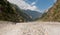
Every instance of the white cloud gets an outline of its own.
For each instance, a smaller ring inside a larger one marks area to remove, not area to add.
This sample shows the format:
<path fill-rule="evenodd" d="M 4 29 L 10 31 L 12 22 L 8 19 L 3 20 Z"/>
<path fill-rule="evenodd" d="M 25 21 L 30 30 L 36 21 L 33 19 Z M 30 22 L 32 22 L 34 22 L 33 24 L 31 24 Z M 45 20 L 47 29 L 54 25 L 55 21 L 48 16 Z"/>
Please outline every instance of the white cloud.
<path fill-rule="evenodd" d="M 27 7 L 27 9 L 36 10 L 37 10 L 37 7 L 35 6 L 29 6 L 31 7 Z"/>
<path fill-rule="evenodd" d="M 36 4 L 36 2 L 34 2 L 30 5 L 32 5 Z"/>
<path fill-rule="evenodd" d="M 34 6 L 35 2 L 31 3 L 33 4 L 31 5 L 27 3 L 23 0 L 8 0 L 8 1 L 17 5 L 22 9 L 28 10 L 27 9 L 38 11 L 38 9 L 35 5 Z M 33 5 L 33 6 L 32 7 L 32 5 Z"/>

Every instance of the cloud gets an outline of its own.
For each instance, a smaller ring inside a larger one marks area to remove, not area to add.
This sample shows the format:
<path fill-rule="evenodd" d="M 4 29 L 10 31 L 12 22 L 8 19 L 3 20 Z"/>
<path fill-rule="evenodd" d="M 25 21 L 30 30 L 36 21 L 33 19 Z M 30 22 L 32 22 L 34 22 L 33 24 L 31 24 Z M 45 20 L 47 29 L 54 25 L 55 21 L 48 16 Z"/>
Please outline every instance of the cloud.
<path fill-rule="evenodd" d="M 35 1 L 31 3 L 31 5 L 35 5 L 36 4 L 38 0 L 35 0 Z"/>
<path fill-rule="evenodd" d="M 19 6 L 17 7 L 21 7 L 19 8 L 27 10 L 28 9 L 37 11 L 38 9 L 35 5 L 34 6 L 35 2 L 31 3 L 33 4 L 31 5 L 27 3 L 23 0 L 8 0 L 8 1 L 17 5 Z M 32 5 L 33 5 L 33 6 L 32 7 Z"/>
<path fill-rule="evenodd" d="M 30 5 L 32 5 L 36 4 L 36 2 L 34 2 Z"/>
<path fill-rule="evenodd" d="M 37 7 L 35 6 L 29 6 L 31 7 L 27 7 L 27 9 L 36 10 L 37 10 Z"/>

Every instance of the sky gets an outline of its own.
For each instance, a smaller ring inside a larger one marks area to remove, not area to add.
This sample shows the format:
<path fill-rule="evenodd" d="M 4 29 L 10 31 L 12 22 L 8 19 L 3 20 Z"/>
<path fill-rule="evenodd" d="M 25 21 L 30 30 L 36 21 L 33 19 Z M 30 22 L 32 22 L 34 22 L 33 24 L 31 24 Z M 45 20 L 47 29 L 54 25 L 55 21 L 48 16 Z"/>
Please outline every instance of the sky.
<path fill-rule="evenodd" d="M 38 9 L 42 11 L 47 9 L 53 6 L 53 4 L 57 1 L 55 0 L 25 0 L 25 2 L 29 3 L 31 5 L 35 5 Z"/>
<path fill-rule="evenodd" d="M 43 12 L 46 10 L 48 10 L 51 6 L 52 8 L 53 4 L 57 1 L 55 0 L 7 0 L 10 2 L 15 4 L 22 9 L 28 10 L 28 9 L 36 11 Z"/>

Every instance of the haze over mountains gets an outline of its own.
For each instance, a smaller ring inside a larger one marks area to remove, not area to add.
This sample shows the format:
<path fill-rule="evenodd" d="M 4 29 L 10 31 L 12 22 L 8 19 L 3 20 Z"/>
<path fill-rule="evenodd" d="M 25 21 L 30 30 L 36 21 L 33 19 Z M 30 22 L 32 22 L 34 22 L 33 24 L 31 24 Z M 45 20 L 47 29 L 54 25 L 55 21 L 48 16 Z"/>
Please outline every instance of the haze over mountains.
<path fill-rule="evenodd" d="M 33 20 L 34 20 L 41 17 L 42 15 L 43 14 L 37 11 L 33 11 L 28 9 L 27 10 L 23 10 L 24 12 L 25 13 L 29 15 L 32 19 Z"/>

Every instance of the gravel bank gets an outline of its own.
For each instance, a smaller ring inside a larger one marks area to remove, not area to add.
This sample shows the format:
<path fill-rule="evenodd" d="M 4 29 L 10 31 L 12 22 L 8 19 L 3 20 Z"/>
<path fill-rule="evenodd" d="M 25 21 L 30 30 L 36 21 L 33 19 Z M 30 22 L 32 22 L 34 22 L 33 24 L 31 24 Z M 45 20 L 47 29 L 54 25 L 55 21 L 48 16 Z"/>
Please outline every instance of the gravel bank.
<path fill-rule="evenodd" d="M 60 23 L 58 22 L 34 22 L 22 23 L 13 24 L 12 22 L 6 22 L 0 21 L 0 35 L 60 35 Z"/>

